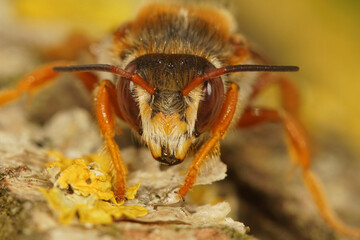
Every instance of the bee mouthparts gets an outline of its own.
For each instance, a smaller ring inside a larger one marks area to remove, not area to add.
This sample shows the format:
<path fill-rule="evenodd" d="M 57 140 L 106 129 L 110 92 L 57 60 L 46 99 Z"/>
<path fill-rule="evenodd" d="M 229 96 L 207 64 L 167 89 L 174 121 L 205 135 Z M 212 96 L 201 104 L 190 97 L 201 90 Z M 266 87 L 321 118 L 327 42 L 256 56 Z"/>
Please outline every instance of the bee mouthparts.
<path fill-rule="evenodd" d="M 183 161 L 183 159 L 179 159 L 174 156 L 175 155 L 170 155 L 170 156 L 166 154 L 164 154 L 160 157 L 156 158 L 155 159 L 163 164 L 170 166 L 173 166 L 179 164 Z"/>

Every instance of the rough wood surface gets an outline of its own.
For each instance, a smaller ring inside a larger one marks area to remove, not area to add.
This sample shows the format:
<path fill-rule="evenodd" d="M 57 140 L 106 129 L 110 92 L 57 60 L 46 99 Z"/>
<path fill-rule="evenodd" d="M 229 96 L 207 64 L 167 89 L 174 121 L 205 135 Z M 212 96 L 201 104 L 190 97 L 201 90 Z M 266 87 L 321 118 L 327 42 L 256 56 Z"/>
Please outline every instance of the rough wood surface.
<path fill-rule="evenodd" d="M 171 219 L 164 221 L 157 220 L 151 223 L 124 219 L 109 226 L 84 226 L 76 223 L 66 226 L 58 224 L 56 213 L 51 210 L 42 194 L 36 188 L 49 188 L 52 184 L 44 173 L 44 162 L 49 160 L 45 153 L 46 149 L 56 149 L 71 157 L 97 151 L 102 142 L 91 114 L 92 105 L 89 96 L 71 79 L 63 76 L 59 84 L 47 90 L 28 104 L 26 97 L 13 105 L 0 109 L 0 239 L 145 239 L 167 239 L 173 237 L 181 239 L 255 239 L 250 236 L 243 236 L 227 225 L 210 224 L 197 226 Z M 222 160 L 228 165 L 227 180 L 207 186 L 199 186 L 191 193 L 191 197 L 199 205 L 218 202 L 220 197 L 230 203 L 232 211 L 228 214 L 232 219 L 242 221 L 249 227 L 251 235 L 263 240 L 272 239 L 348 239 L 333 232 L 319 216 L 310 197 L 306 191 L 296 170 L 291 178 L 286 178 L 291 169 L 280 126 L 270 124 L 262 127 L 230 133 L 222 145 Z M 358 200 L 360 193 L 359 163 L 352 160 L 357 157 L 344 142 L 341 135 L 328 132 L 316 135 L 313 139 L 314 169 L 323 181 L 330 202 L 342 219 L 355 226 L 360 226 L 360 207 Z M 15 21 L 6 19 L 6 14 L 0 14 L 2 24 L 0 44 L 0 87 L 9 86 L 25 74 L 44 62 L 38 50 L 42 47 L 60 39 L 57 29 L 49 34 L 48 29 L 44 32 L 29 29 Z M 126 139 L 118 137 L 117 140 L 123 149 L 131 145 Z M 59 131 L 67 128 L 57 125 L 66 120 L 71 134 L 67 131 Z M 80 107 L 88 110 L 68 110 L 75 107 Z M 60 116 L 53 118 L 55 112 L 63 112 Z M 221 214 L 221 207 L 229 209 L 225 204 L 218 206 Z M 83 142 L 84 136 L 92 140 Z M 220 219 L 225 219 L 226 214 L 222 213 Z M 4 12 L 5 4 L 0 10 Z"/>

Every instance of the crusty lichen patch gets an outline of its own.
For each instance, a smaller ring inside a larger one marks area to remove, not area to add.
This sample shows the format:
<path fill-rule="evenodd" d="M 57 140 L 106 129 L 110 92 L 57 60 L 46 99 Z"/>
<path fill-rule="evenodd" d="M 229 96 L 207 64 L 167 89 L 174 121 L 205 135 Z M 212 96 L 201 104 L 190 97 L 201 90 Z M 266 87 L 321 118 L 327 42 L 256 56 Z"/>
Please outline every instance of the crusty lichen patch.
<path fill-rule="evenodd" d="M 51 162 L 47 164 L 50 176 L 54 181 L 54 187 L 48 190 L 40 189 L 48 201 L 51 207 L 59 213 L 59 221 L 64 224 L 70 224 L 77 215 L 79 220 L 82 224 L 108 224 L 112 223 L 114 219 L 118 219 L 124 216 L 132 218 L 143 217 L 149 212 L 144 206 L 123 206 L 125 201 L 117 202 L 113 191 L 112 183 L 111 168 L 109 167 L 108 160 L 104 154 L 96 154 L 75 159 L 69 159 L 58 153 L 51 152 L 50 154 L 55 157 L 57 161 Z M 126 189 L 126 199 L 134 199 L 140 184 Z"/>

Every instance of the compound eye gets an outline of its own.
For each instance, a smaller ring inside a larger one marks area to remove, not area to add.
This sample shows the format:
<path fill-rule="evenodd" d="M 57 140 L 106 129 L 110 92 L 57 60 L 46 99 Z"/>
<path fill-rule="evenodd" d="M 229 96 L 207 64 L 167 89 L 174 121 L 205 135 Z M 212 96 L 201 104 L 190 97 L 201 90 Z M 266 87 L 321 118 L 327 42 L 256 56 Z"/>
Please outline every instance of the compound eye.
<path fill-rule="evenodd" d="M 224 86 L 222 81 L 220 77 L 204 81 L 202 92 L 202 100 L 200 101 L 197 116 L 197 120 L 195 124 L 196 133 L 199 134 L 211 130 L 216 119 L 219 114 L 224 98 Z"/>
<path fill-rule="evenodd" d="M 118 93 L 117 97 L 119 108 L 121 114 L 124 119 L 123 120 L 130 124 L 137 131 L 141 129 L 141 119 L 139 113 L 139 107 L 137 102 L 136 99 L 134 87 L 134 83 L 128 79 L 122 78 L 118 81 L 117 88 L 117 93 Z M 124 69 L 127 71 L 132 73 L 135 72 L 137 68 L 136 64 L 130 64 Z"/>

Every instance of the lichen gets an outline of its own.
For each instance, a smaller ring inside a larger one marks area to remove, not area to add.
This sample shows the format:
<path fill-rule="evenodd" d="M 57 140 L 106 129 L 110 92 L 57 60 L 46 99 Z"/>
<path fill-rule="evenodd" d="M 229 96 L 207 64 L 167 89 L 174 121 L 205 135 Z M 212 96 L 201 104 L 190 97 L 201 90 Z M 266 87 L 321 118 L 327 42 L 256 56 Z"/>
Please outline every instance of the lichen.
<path fill-rule="evenodd" d="M 106 155 L 96 154 L 75 159 L 69 159 L 58 153 L 50 152 L 51 156 L 55 157 L 56 161 L 48 163 L 48 171 L 54 182 L 54 187 L 48 190 L 40 189 L 48 201 L 51 207 L 59 213 L 59 221 L 64 224 L 70 224 L 77 215 L 79 221 L 84 224 L 109 224 L 113 222 L 113 219 L 118 219 L 123 216 L 134 218 L 145 216 L 149 211 L 143 206 L 127 206 L 123 205 L 125 201 L 117 202 L 112 187 L 112 181 L 111 170 Z M 126 199 L 134 199 L 140 184 L 126 189 Z"/>

